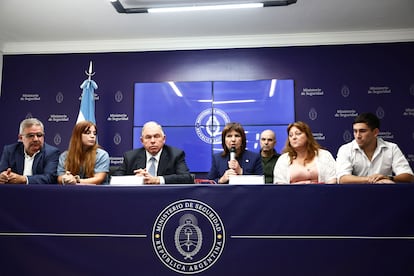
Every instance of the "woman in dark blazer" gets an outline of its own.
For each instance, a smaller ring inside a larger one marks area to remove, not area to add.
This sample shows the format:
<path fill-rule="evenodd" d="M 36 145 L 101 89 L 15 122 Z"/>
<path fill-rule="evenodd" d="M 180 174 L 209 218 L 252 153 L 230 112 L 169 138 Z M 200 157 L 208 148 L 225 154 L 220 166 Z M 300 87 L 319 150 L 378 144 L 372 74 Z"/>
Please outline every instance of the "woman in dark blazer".
<path fill-rule="evenodd" d="M 263 169 L 260 154 L 247 150 L 246 149 L 246 135 L 243 127 L 238 123 L 227 123 L 222 132 L 222 142 L 223 152 L 219 153 L 213 155 L 212 163 L 210 171 L 208 175 L 208 179 L 214 180 L 216 183 L 225 184 L 229 182 L 229 177 L 232 175 L 263 175 Z"/>

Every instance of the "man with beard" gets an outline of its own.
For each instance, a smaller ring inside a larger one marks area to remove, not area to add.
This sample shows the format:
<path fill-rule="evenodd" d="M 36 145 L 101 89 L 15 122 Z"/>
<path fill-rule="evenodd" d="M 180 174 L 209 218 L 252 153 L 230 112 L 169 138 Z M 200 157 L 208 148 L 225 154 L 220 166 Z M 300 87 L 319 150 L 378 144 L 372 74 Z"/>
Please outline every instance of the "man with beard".
<path fill-rule="evenodd" d="M 16 143 L 4 146 L 0 161 L 0 183 L 15 184 L 53 184 L 57 183 L 57 168 L 60 151 L 57 148 L 47 144 L 44 141 L 44 127 L 42 122 L 35 118 L 29 118 L 22 121 L 19 129 L 18 142 Z"/>

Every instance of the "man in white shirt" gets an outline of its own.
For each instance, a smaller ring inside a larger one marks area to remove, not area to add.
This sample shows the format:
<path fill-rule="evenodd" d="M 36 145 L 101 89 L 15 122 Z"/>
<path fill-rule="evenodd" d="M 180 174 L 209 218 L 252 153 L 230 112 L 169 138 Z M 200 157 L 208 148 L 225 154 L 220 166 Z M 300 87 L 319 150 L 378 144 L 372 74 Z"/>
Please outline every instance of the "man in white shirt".
<path fill-rule="evenodd" d="M 166 136 L 161 126 L 153 120 L 144 124 L 141 133 L 141 142 L 143 147 L 125 152 L 123 158 L 123 162 L 119 168 L 112 174 L 116 176 L 127 175 L 132 175 L 143 176 L 144 184 L 194 184 L 194 178 L 190 173 L 185 160 L 185 154 L 183 150 L 170 146 L 165 144 L 166 140 Z"/>
<path fill-rule="evenodd" d="M 55 147 L 44 142 L 44 127 L 42 122 L 35 118 L 29 118 L 24 120 L 20 124 L 18 138 L 18 142 L 9 145 L 5 145 L 0 160 L 0 184 L 57 184 L 57 168 L 60 151 Z"/>
<path fill-rule="evenodd" d="M 362 113 L 355 118 L 353 125 L 354 140 L 340 147 L 337 154 L 337 178 L 339 183 L 394 183 L 398 182 L 413 183 L 414 179 L 413 172 L 407 160 L 397 145 L 377 137 L 379 132 L 380 122 L 378 118 L 372 113 Z"/>

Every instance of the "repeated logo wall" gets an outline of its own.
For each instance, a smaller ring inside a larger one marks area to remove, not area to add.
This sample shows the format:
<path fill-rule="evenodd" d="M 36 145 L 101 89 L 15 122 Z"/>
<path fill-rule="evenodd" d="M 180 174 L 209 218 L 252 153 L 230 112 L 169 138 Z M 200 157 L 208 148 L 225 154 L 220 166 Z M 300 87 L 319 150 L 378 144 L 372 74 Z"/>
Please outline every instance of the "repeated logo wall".
<path fill-rule="evenodd" d="M 4 55 L 2 87 L 0 102 L 0 113 L 3 119 L 3 133 L 0 138 L 0 146 L 16 141 L 20 121 L 27 117 L 37 117 L 45 123 L 46 142 L 65 150 L 68 146 L 70 135 L 77 118 L 82 90 L 79 86 L 87 77 L 85 73 L 92 59 L 96 74 L 92 77 L 98 85 L 95 94 L 99 143 L 111 154 L 111 165 L 118 165 L 122 160 L 122 154 L 133 147 L 133 120 L 134 84 L 138 82 L 239 80 L 272 79 L 293 79 L 295 84 L 295 118 L 306 122 L 311 126 L 315 138 L 335 156 L 339 146 L 353 139 L 352 120 L 358 113 L 372 111 L 381 119 L 380 137 L 398 144 L 414 168 L 414 55 L 414 43 L 297 47 L 186 51 L 80 54 L 22 55 Z M 278 144 L 284 144 L 284 140 L 278 140 Z"/>

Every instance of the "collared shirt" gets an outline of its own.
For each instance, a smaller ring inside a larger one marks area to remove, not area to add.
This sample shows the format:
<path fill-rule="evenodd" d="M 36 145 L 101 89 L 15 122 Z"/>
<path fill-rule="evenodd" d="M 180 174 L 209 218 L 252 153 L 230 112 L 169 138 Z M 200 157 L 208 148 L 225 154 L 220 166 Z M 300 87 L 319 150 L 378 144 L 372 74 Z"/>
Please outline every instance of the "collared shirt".
<path fill-rule="evenodd" d="M 355 140 L 342 146 L 339 148 L 336 161 L 337 165 L 337 179 L 345 175 L 368 176 L 373 174 L 392 175 L 393 174 L 398 175 L 404 173 L 413 174 L 410 166 L 407 160 L 397 145 L 391 142 L 385 141 L 381 138 L 377 138 L 377 146 L 373 155 L 372 160 L 369 160 L 365 153 L 358 145 Z"/>
<path fill-rule="evenodd" d="M 32 168 L 35 157 L 40 151 L 38 151 L 31 156 L 26 153 L 26 151 L 24 151 L 25 158 L 24 167 L 23 175 L 26 176 L 31 176 L 32 174 Z"/>
<path fill-rule="evenodd" d="M 25 158 L 24 167 L 23 176 L 31 176 L 33 174 L 32 170 L 33 164 L 36 154 L 37 154 L 41 151 L 38 151 L 31 156 L 26 153 L 26 151 L 24 151 Z M 26 177 L 26 184 L 28 184 L 28 178 Z"/>

